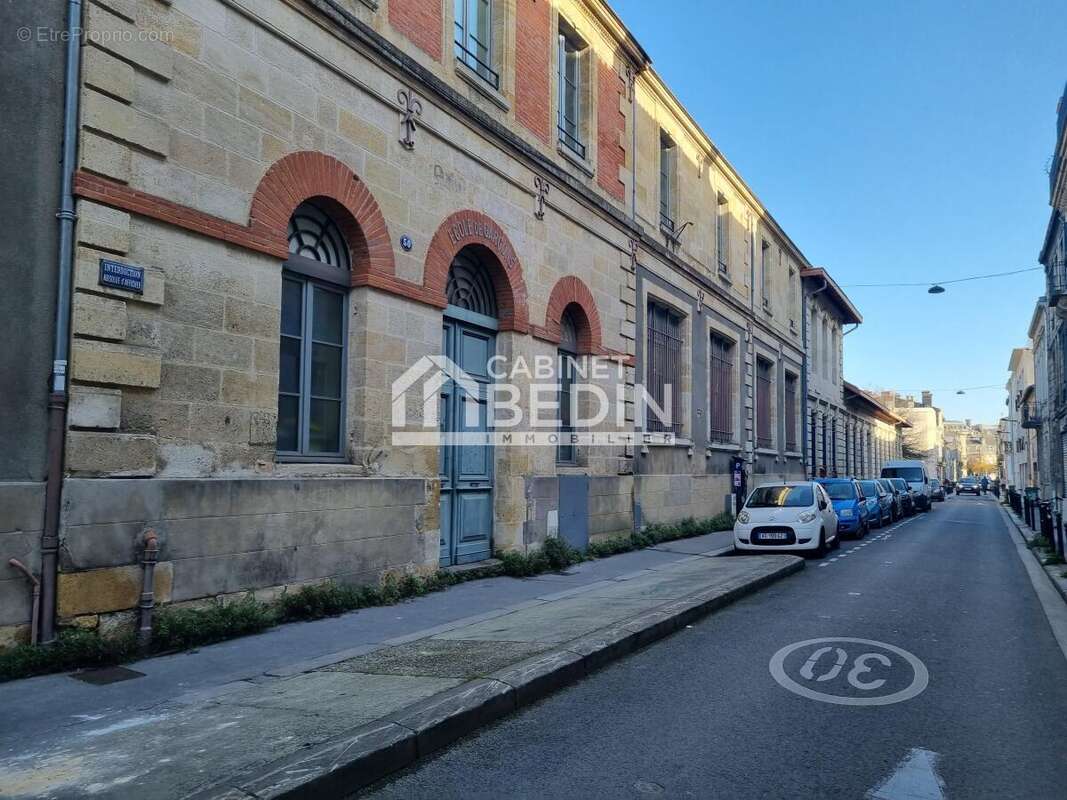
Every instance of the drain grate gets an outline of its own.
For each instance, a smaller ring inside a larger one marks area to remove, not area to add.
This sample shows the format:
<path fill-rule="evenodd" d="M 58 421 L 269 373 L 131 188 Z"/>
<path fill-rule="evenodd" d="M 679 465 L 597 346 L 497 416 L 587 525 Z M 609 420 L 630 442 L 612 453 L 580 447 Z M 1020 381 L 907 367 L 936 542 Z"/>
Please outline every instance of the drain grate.
<path fill-rule="evenodd" d="M 146 676 L 145 674 L 125 667 L 116 666 L 91 670 L 87 670 L 72 674 L 72 678 L 94 685 L 106 685 Z"/>

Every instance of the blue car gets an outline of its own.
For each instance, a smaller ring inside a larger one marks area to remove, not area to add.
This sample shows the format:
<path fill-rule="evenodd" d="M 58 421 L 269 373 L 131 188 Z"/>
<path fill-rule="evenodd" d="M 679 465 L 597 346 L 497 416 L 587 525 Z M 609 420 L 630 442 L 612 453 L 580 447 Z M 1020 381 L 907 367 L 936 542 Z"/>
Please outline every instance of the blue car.
<path fill-rule="evenodd" d="M 860 488 L 866 499 L 868 507 L 868 516 L 869 524 L 880 528 L 893 520 L 893 496 L 884 489 L 878 481 L 873 479 L 859 481 Z"/>
<path fill-rule="evenodd" d="M 867 501 L 856 480 L 849 478 L 827 478 L 816 481 L 823 486 L 831 500 L 838 519 L 838 533 L 856 538 L 863 538 L 869 529 L 869 515 Z"/>

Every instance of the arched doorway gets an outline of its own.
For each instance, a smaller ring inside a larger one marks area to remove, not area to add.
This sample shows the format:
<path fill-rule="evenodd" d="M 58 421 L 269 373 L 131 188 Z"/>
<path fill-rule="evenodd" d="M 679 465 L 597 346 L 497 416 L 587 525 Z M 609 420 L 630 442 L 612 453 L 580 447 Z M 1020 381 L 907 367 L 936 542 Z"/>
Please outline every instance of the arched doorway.
<path fill-rule="evenodd" d="M 488 362 L 495 353 L 498 307 L 491 270 L 495 256 L 484 246 L 468 245 L 455 254 L 448 272 L 446 287 L 447 305 L 443 314 L 442 346 L 444 354 L 465 373 L 463 384 L 454 377 L 442 387 L 440 416 L 443 439 L 440 457 L 441 505 L 440 564 L 447 565 L 475 562 L 490 557 L 492 548 L 493 515 L 493 445 L 478 435 L 490 433 L 492 423 L 488 413 L 489 371 Z M 449 434 L 464 434 L 458 441 L 450 441 Z"/>

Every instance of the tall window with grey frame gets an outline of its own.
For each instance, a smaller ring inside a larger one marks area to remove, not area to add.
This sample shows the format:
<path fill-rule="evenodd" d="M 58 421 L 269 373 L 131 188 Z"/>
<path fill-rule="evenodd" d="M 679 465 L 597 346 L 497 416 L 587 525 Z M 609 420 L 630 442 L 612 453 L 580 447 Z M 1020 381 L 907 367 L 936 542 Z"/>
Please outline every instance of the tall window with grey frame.
<path fill-rule="evenodd" d="M 673 234 L 675 227 L 674 211 L 675 175 L 674 165 L 675 157 L 675 146 L 673 141 L 665 131 L 660 132 L 660 227 Z"/>
<path fill-rule="evenodd" d="M 495 89 L 499 89 L 499 74 L 493 69 L 492 58 L 492 0 L 455 0 L 455 55 L 458 60 L 473 71 Z"/>
<path fill-rule="evenodd" d="M 582 52 L 585 46 L 576 35 L 561 26 L 559 36 L 559 63 L 558 134 L 560 143 L 580 158 L 586 159 L 586 147 L 582 140 L 581 118 L 582 68 Z"/>
<path fill-rule="evenodd" d="M 718 266 L 719 273 L 725 274 L 728 272 L 729 252 L 729 207 L 727 198 L 723 194 L 719 194 L 717 200 L 716 233 L 716 239 Z"/>
<path fill-rule="evenodd" d="M 341 231 L 325 209 L 309 200 L 301 204 L 291 216 L 288 234 L 290 255 L 283 267 L 281 307 L 277 441 L 278 458 L 282 460 L 341 460 L 344 455 L 344 399 L 347 327 L 347 289 L 350 284 L 350 255 Z"/>

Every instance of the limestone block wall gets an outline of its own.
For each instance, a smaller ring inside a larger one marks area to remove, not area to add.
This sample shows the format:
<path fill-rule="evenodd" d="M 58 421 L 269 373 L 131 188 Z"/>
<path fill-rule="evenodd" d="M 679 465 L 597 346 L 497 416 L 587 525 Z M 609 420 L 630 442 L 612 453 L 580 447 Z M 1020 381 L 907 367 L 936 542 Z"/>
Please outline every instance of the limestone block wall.
<path fill-rule="evenodd" d="M 59 587 L 60 620 L 89 628 L 115 621 L 115 614 L 135 607 L 140 592 L 141 570 L 138 564 L 145 528 L 153 528 L 161 539 L 156 577 L 157 601 L 178 603 L 248 591 L 270 594 L 330 576 L 341 582 L 374 583 L 385 570 L 419 570 L 436 558 L 440 528 L 435 517 L 425 513 L 434 487 L 423 479 L 361 478 L 182 480 L 160 478 L 151 481 L 76 479 L 67 480 L 61 535 L 62 572 Z"/>
<path fill-rule="evenodd" d="M 32 608 L 32 585 L 21 573 L 7 565 L 6 560 L 15 557 L 35 573 L 39 571 L 40 551 L 44 504 L 44 484 L 39 482 L 0 482 L 0 550 L 5 557 L 0 577 L 0 647 L 29 640 L 29 624 Z"/>

